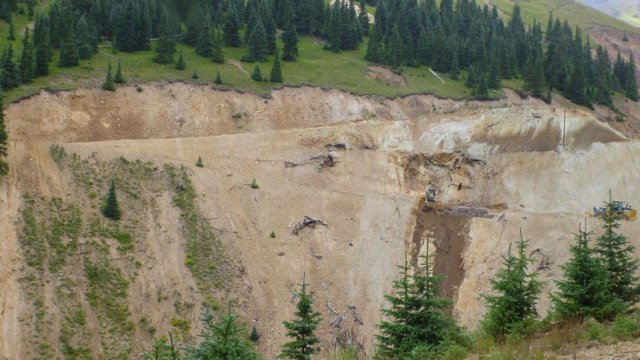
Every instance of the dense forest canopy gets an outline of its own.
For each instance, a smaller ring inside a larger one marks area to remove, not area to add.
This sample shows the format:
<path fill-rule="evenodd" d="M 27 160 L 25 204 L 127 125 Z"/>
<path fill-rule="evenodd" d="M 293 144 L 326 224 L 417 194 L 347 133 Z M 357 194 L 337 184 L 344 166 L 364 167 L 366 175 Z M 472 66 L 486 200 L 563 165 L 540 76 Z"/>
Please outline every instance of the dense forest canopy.
<path fill-rule="evenodd" d="M 546 26 L 537 21 L 529 26 L 523 22 L 519 5 L 515 5 L 511 17 L 505 22 L 496 9 L 470 0 L 442 0 L 439 5 L 433 0 L 384 0 L 368 1 L 338 0 L 331 2 L 315 0 L 58 0 L 52 4 L 46 13 L 36 15 L 32 39 L 25 33 L 23 52 L 15 63 L 13 51 L 9 46 L 5 51 L 2 61 L 3 72 L 0 81 L 3 89 L 10 89 L 35 77 L 47 74 L 53 48 L 60 51 L 59 66 L 75 66 L 95 53 L 101 40 L 112 40 L 112 46 L 119 51 L 132 52 L 155 48 L 157 54 L 153 61 L 163 64 L 175 63 L 176 44 L 181 43 L 195 48 L 197 54 L 219 63 L 224 63 L 224 48 L 246 46 L 247 52 L 240 60 L 248 62 L 263 62 L 276 54 L 279 36 L 284 44 L 279 54 L 284 61 L 295 61 L 299 55 L 297 45 L 299 36 L 309 35 L 321 39 L 325 49 L 333 52 L 350 51 L 366 45 L 365 60 L 394 68 L 423 66 L 448 75 L 453 79 L 462 78 L 477 98 L 485 98 L 500 87 L 503 79 L 524 79 L 524 89 L 531 95 L 549 100 L 551 91 L 556 90 L 574 102 L 588 107 L 597 104 L 613 107 L 612 95 L 617 91 L 634 100 L 638 100 L 634 57 L 619 53 L 613 64 L 606 49 L 591 43 L 578 28 L 549 14 Z M 18 6 L 13 0 L 3 0 L 0 6 L 0 15 L 10 20 L 11 12 Z M 375 5 L 375 21 L 371 22 L 367 13 L 359 9 Z M 31 12 L 34 5 L 26 3 Z"/>

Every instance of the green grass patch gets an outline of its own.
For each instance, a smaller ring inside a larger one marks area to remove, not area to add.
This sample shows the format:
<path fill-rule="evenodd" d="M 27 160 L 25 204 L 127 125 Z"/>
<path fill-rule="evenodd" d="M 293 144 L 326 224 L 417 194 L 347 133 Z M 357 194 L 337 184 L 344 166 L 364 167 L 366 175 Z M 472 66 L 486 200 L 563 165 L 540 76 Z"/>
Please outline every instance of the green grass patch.
<path fill-rule="evenodd" d="M 196 204 L 197 195 L 184 168 L 178 169 L 166 164 L 165 170 L 169 176 L 171 187 L 176 190 L 172 201 L 176 207 L 181 210 L 182 230 L 187 242 L 185 264 L 192 272 L 199 290 L 206 294 L 210 293 L 215 289 L 225 288 L 231 277 L 232 264 L 224 251 L 223 245 L 199 210 Z"/>
<path fill-rule="evenodd" d="M 86 296 L 88 301 L 92 308 L 104 314 L 107 318 L 113 322 L 114 326 L 112 330 L 124 335 L 131 334 L 135 329 L 135 325 L 129 319 L 130 315 L 126 301 L 129 282 L 124 277 L 119 269 L 105 261 L 98 263 L 87 261 L 85 264 L 85 271 L 89 286 Z"/>

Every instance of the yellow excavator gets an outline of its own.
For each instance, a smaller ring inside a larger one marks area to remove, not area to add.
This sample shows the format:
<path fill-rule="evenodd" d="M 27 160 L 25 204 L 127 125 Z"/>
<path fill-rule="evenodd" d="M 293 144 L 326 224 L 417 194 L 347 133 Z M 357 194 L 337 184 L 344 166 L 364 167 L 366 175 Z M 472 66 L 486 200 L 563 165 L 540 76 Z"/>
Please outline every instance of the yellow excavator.
<path fill-rule="evenodd" d="M 620 220 L 633 221 L 637 221 L 637 209 L 633 209 L 630 204 L 620 201 L 613 201 L 613 205 L 612 210 L 614 215 Z M 593 217 L 603 218 L 608 210 L 606 207 L 593 207 Z"/>

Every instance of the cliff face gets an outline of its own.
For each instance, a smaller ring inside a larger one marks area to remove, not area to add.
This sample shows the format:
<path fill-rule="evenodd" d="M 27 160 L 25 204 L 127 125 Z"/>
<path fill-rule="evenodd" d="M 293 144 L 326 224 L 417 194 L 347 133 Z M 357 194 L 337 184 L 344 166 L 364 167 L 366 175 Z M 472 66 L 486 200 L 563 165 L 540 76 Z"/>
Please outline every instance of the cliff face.
<path fill-rule="evenodd" d="M 273 359 L 285 337 L 281 322 L 292 317 L 295 300 L 293 295 L 305 271 L 318 308 L 325 317 L 320 331 L 325 349 L 350 339 L 358 343 L 370 354 L 384 298 L 406 253 L 413 263 L 428 245 L 435 252 L 436 271 L 446 275 L 445 293 L 455 301 L 454 314 L 467 327 L 475 328 L 484 311 L 482 298 L 508 247 L 522 229 L 548 292 L 558 277 L 578 222 L 612 190 L 615 198 L 640 205 L 638 143 L 584 111 L 551 106 L 511 95 L 497 102 L 459 102 L 426 96 L 385 99 L 310 88 L 282 89 L 268 98 L 179 84 L 144 86 L 143 93 L 127 87 L 111 94 L 96 89 L 41 95 L 8 106 L 7 116 L 11 138 L 11 175 L 0 184 L 0 227 L 3 231 L 0 253 L 0 351 L 9 359 L 27 358 L 38 354 L 59 355 L 64 345 L 93 355 L 134 357 L 156 337 L 174 329 L 185 342 L 196 340 L 201 304 L 225 305 L 233 299 L 234 309 L 249 326 L 255 325 L 261 335 L 260 350 Z M 103 220 L 98 210 L 111 178 L 117 180 L 124 216 L 118 225 Z M 437 203 L 426 206 L 422 198 L 429 184 L 438 192 Z M 326 223 L 292 232 L 306 215 Z M 639 224 L 629 222 L 622 227 L 638 247 Z M 546 297 L 539 303 L 542 314 L 550 305 Z M 597 231 L 597 221 L 591 217 L 588 225 Z M 194 166 L 200 156 L 205 167 Z M 249 187 L 254 178 L 259 188 Z"/>

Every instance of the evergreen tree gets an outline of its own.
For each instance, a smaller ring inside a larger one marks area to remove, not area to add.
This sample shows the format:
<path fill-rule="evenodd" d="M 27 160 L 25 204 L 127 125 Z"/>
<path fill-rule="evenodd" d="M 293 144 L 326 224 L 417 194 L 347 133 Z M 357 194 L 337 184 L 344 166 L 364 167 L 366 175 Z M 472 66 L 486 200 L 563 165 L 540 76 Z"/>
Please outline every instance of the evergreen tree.
<path fill-rule="evenodd" d="M 206 16 L 201 27 L 197 42 L 195 47 L 195 51 L 199 56 L 210 58 L 213 52 L 213 34 L 211 26 L 211 22 L 210 17 Z"/>
<path fill-rule="evenodd" d="M 48 65 L 49 65 L 51 49 L 50 48 L 49 27 L 48 18 L 41 15 L 36 18 L 34 28 L 33 41 L 35 49 L 35 76 L 46 76 L 49 72 Z"/>
<path fill-rule="evenodd" d="M 267 42 L 265 30 L 262 22 L 258 19 L 251 34 L 248 39 L 249 53 L 244 59 L 247 61 L 251 62 L 255 61 L 262 62 L 266 60 L 267 50 Z"/>
<path fill-rule="evenodd" d="M 224 63 L 223 42 L 223 37 L 221 29 L 216 29 L 213 33 L 213 42 L 212 53 L 211 57 L 213 62 L 222 64 Z"/>
<path fill-rule="evenodd" d="M 535 97 L 542 98 L 544 95 L 545 86 L 545 82 L 543 66 L 543 58 L 541 54 L 541 48 L 536 56 L 531 56 L 528 58 L 525 73 L 525 83 L 524 87 Z"/>
<path fill-rule="evenodd" d="M 120 51 L 130 52 L 149 49 L 149 39 L 151 35 L 151 20 L 148 6 L 148 2 L 137 0 L 122 0 L 114 10 L 113 31 L 115 38 L 115 47 Z M 165 23 L 165 28 L 169 25 Z"/>
<path fill-rule="evenodd" d="M 443 276 L 434 274 L 427 244 L 427 254 L 423 258 L 423 263 L 418 274 L 411 276 L 409 272 L 409 268 L 406 258 L 404 266 L 400 266 L 401 274 L 401 279 L 394 281 L 393 287 L 396 294 L 384 296 L 390 304 L 390 308 L 382 310 L 386 318 L 377 326 L 381 331 L 380 335 L 376 336 L 379 342 L 378 354 L 385 358 L 400 359 L 410 358 L 413 351 L 418 347 L 426 346 L 435 347 L 446 340 L 455 341 L 460 339 L 460 330 L 453 319 L 444 313 L 445 309 L 451 306 L 451 300 L 441 297 L 440 293 Z"/>
<path fill-rule="evenodd" d="M 252 342 L 256 343 L 258 342 L 260 337 L 255 326 L 256 325 L 254 325 L 250 334 L 249 338 Z"/>
<path fill-rule="evenodd" d="M 98 38 L 93 28 L 91 28 L 87 22 L 86 18 L 84 15 L 79 18 L 74 27 L 76 43 L 78 54 L 80 59 L 89 59 L 97 50 Z"/>
<path fill-rule="evenodd" d="M 16 40 L 15 35 L 14 26 L 13 21 L 11 16 L 9 19 L 9 30 L 7 39 L 10 41 L 12 41 Z"/>
<path fill-rule="evenodd" d="M 115 85 L 112 76 L 112 72 L 111 61 L 109 61 L 108 66 L 107 74 L 105 80 L 102 85 L 102 89 L 104 90 L 111 91 L 115 91 Z M 112 185 L 114 184 L 112 181 Z"/>
<path fill-rule="evenodd" d="M 153 62 L 160 64 L 174 64 L 174 54 L 176 45 L 173 37 L 170 31 L 167 16 L 162 16 L 160 22 L 158 26 L 158 38 L 156 46 L 156 55 L 153 59 Z"/>
<path fill-rule="evenodd" d="M 15 64 L 13 58 L 13 52 L 12 45 L 10 42 L 5 49 L 2 58 L 2 67 L 0 75 L 0 85 L 3 90 L 9 90 L 17 87 L 19 83 L 18 78 L 18 72 Z"/>
<path fill-rule="evenodd" d="M 176 69 L 179 70 L 185 70 L 186 66 L 185 60 L 184 60 L 182 48 L 179 53 L 179 57 L 177 62 L 176 65 Z"/>
<path fill-rule="evenodd" d="M 583 63 L 581 58 L 576 58 L 573 66 L 573 70 L 571 74 L 570 81 L 567 89 L 565 92 L 566 97 L 572 101 L 577 104 L 586 106 L 591 108 L 591 104 L 587 96 L 585 80 L 584 73 Z"/>
<path fill-rule="evenodd" d="M 31 41 L 29 32 L 29 28 L 26 28 L 23 40 L 23 47 L 18 66 L 19 70 L 19 75 L 21 83 L 29 83 L 35 76 L 35 61 L 32 42 Z"/>
<path fill-rule="evenodd" d="M 104 204 L 102 208 L 102 213 L 105 217 L 116 221 L 121 219 L 121 212 L 119 204 L 117 198 L 115 184 L 115 179 L 112 179 L 107 196 Z"/>
<path fill-rule="evenodd" d="M 365 0 L 360 0 L 359 7 L 358 20 L 360 24 L 360 28 L 363 36 L 368 36 L 369 34 L 369 18 L 368 13 L 366 9 L 366 4 Z"/>
<path fill-rule="evenodd" d="M 383 47 L 382 36 L 378 26 L 379 25 L 375 24 L 372 32 L 370 35 L 367 48 L 367 51 L 365 55 L 365 60 L 372 62 L 376 62 L 378 63 L 382 61 Z"/>
<path fill-rule="evenodd" d="M 237 317 L 231 313 L 231 307 L 229 304 L 229 310 L 227 314 L 220 317 L 218 321 L 214 322 L 213 316 L 207 311 L 202 315 L 201 320 L 204 326 L 204 330 L 200 336 L 203 340 L 199 345 L 194 348 L 187 350 L 190 359 L 210 359 L 243 360 L 258 360 L 259 358 L 253 349 L 253 345 L 246 337 L 246 329 L 237 323 Z"/>
<path fill-rule="evenodd" d="M 124 84 L 127 82 L 126 81 L 123 76 L 122 71 L 122 67 L 120 58 L 118 61 L 116 73 L 113 80 L 115 84 Z"/>
<path fill-rule="evenodd" d="M 524 240 L 521 231 L 519 240 L 517 244 L 518 250 L 516 258 L 511 252 L 511 244 L 506 257 L 503 257 L 503 266 L 490 281 L 496 295 L 485 296 L 488 309 L 482 324 L 487 333 L 496 338 L 503 339 L 506 335 L 521 332 L 536 319 L 537 314 L 535 305 L 540 294 L 541 284 L 536 278 L 538 273 L 527 272 L 527 267 L 532 260 L 526 253 L 528 241 Z"/>
<path fill-rule="evenodd" d="M 626 78 L 625 95 L 630 99 L 634 101 L 640 100 L 640 96 L 638 92 L 638 88 L 636 78 L 636 67 L 634 58 L 631 53 L 630 58 L 627 64 Z"/>
<path fill-rule="evenodd" d="M 223 84 L 223 83 L 220 72 L 218 70 L 216 76 L 216 77 L 214 81 L 215 84 L 219 85 Z"/>
<path fill-rule="evenodd" d="M 287 359 L 300 360 L 305 360 L 310 359 L 313 354 L 319 351 L 318 346 L 319 340 L 314 333 L 321 320 L 321 314 L 313 310 L 313 300 L 307 292 L 307 285 L 304 277 L 299 294 L 299 300 L 296 306 L 297 310 L 295 313 L 296 319 L 289 321 L 283 323 L 287 331 L 287 335 L 293 341 L 284 344 L 280 357 Z"/>
<path fill-rule="evenodd" d="M 595 97 L 594 101 L 599 104 L 612 107 L 613 103 L 611 95 L 612 93 L 612 86 L 611 65 L 607 51 L 602 46 L 598 46 L 596 50 L 595 75 Z"/>
<path fill-rule="evenodd" d="M 287 61 L 296 61 L 298 54 L 298 38 L 296 30 L 292 21 L 288 21 L 285 26 L 285 30 L 282 36 L 283 46 L 283 51 L 282 60 Z"/>
<path fill-rule="evenodd" d="M 640 265 L 640 261 L 633 256 L 635 248 L 630 242 L 627 237 L 617 232 L 617 230 L 620 226 L 620 214 L 618 209 L 621 205 L 611 199 L 611 192 L 609 192 L 609 201 L 604 203 L 604 212 L 602 216 L 602 223 L 604 232 L 597 240 L 597 244 L 595 248 L 596 253 L 600 256 L 609 275 L 609 288 L 611 293 L 616 297 L 628 305 L 632 305 L 638 302 L 640 298 L 640 278 L 635 275 Z"/>
<path fill-rule="evenodd" d="M 7 175 L 9 170 L 9 167 L 6 161 L 8 154 L 8 134 L 5 127 L 4 116 L 4 107 L 3 103 L 2 96 L 0 96 L 0 176 Z"/>
<path fill-rule="evenodd" d="M 69 32 L 69 34 L 67 38 L 61 42 L 60 52 L 60 56 L 59 67 L 73 67 L 79 65 L 79 55 L 77 46 L 76 41 L 74 37 L 73 32 Z"/>
<path fill-rule="evenodd" d="M 479 72 L 478 74 L 477 72 L 477 86 L 476 93 L 475 95 L 477 99 L 482 99 L 480 100 L 488 99 L 488 90 L 486 76 L 483 72 Z"/>
<path fill-rule="evenodd" d="M 564 275 L 564 279 L 556 282 L 558 287 L 558 292 L 552 295 L 552 300 L 555 312 L 560 318 L 570 320 L 581 320 L 588 317 L 593 317 L 598 320 L 610 319 L 625 309 L 625 305 L 610 292 L 609 277 L 606 267 L 598 257 L 594 249 L 589 246 L 589 242 L 592 232 L 588 232 L 585 225 L 584 230 L 580 227 L 576 236 L 576 244 L 570 248 L 572 257 L 562 267 Z"/>
<path fill-rule="evenodd" d="M 280 83 L 283 81 L 282 77 L 282 73 L 279 54 L 277 49 L 276 48 L 276 53 L 274 59 L 273 65 L 271 71 L 270 77 L 270 81 L 276 83 Z"/>
<path fill-rule="evenodd" d="M 239 34 L 239 30 L 240 26 L 237 12 L 236 7 L 231 2 L 230 8 L 226 16 L 224 26 L 224 42 L 226 46 L 233 47 L 237 47 L 241 46 L 242 42 Z"/>
<path fill-rule="evenodd" d="M 385 63 L 386 63 L 394 68 L 400 67 L 402 63 L 401 55 L 402 51 L 402 41 L 399 32 L 398 27 L 394 25 L 389 35 L 385 37 L 384 46 L 384 59 Z"/>
<path fill-rule="evenodd" d="M 251 79 L 255 81 L 263 81 L 259 64 L 256 64 L 253 71 L 251 75 Z"/>
<path fill-rule="evenodd" d="M 192 79 L 199 79 L 199 75 L 197 71 L 198 70 L 194 70 L 192 73 Z"/>

